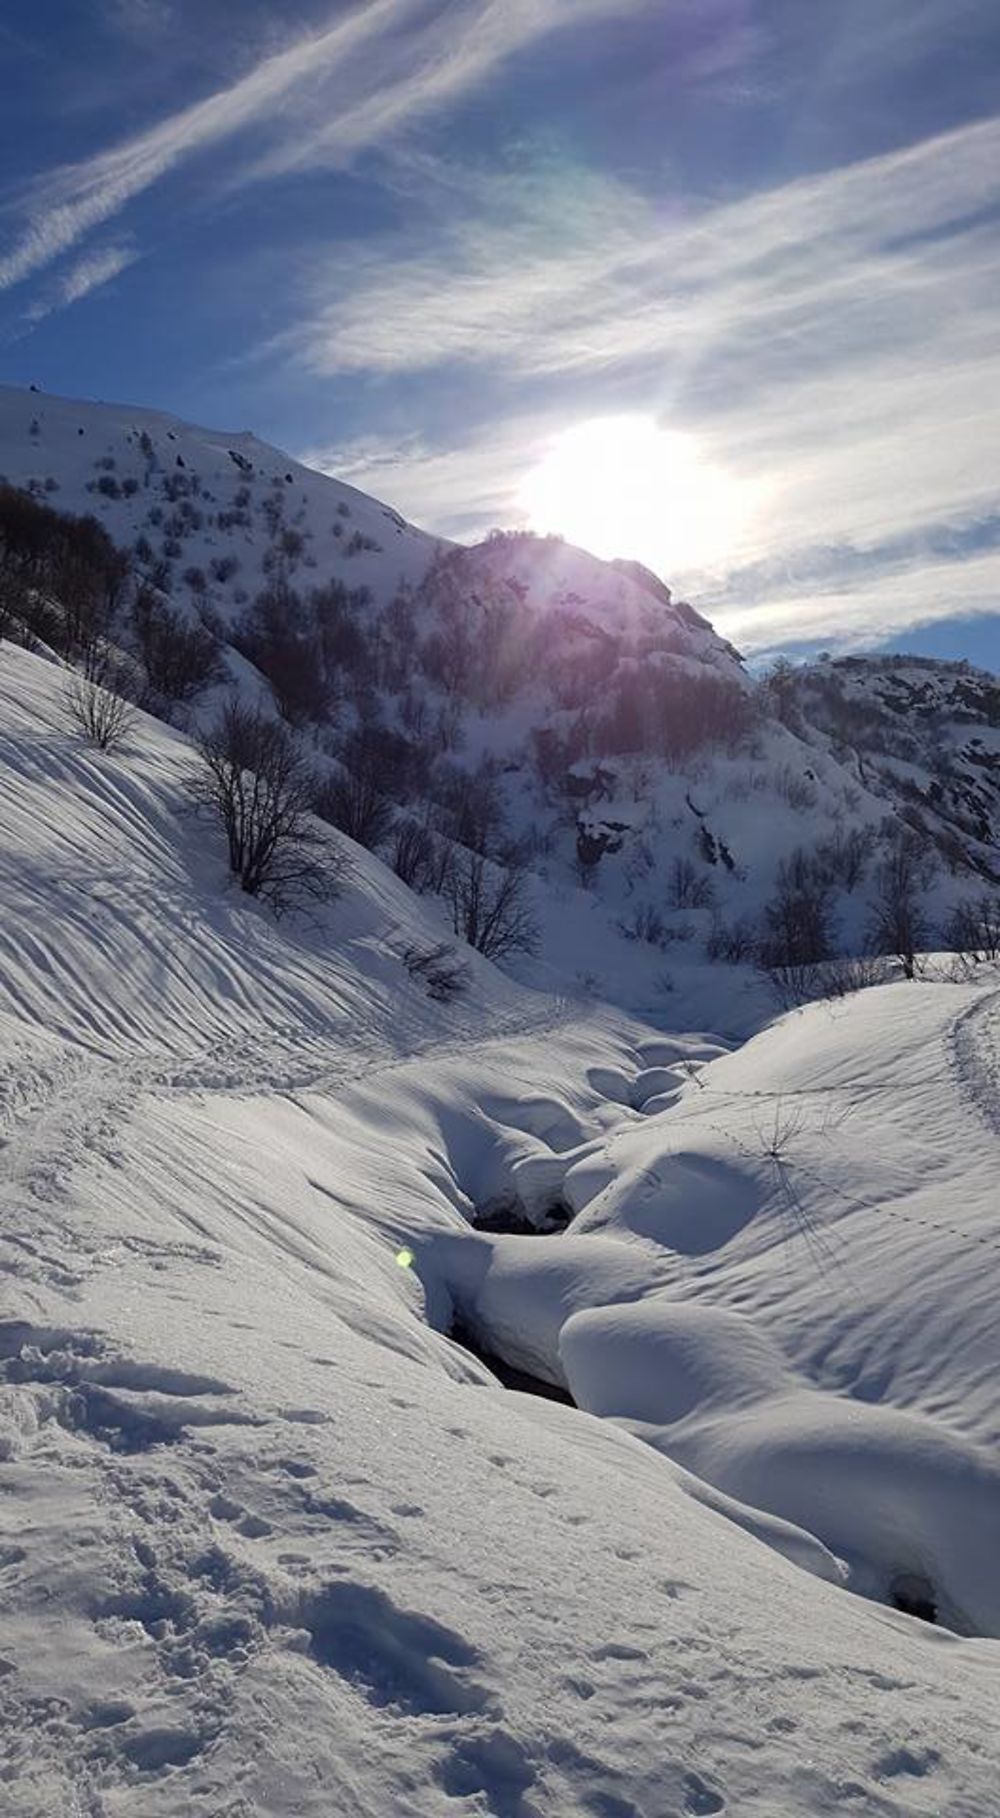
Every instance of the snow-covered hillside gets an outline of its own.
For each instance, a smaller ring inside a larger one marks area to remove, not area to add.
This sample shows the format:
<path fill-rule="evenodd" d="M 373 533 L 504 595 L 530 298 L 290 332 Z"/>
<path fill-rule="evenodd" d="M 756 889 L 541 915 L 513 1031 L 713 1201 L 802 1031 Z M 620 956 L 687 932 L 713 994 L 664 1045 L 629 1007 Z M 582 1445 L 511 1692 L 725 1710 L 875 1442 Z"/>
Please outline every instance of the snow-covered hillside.
<path fill-rule="evenodd" d="M 150 570 L 163 558 L 165 544 L 178 549 L 166 562 L 204 570 L 206 596 L 222 611 L 231 613 L 267 580 L 264 559 L 276 528 L 299 536 L 292 563 L 302 562 L 319 582 L 340 574 L 350 586 L 367 585 L 389 594 L 403 577 L 413 583 L 421 579 L 438 545 L 388 506 L 304 466 L 246 432 L 217 432 L 188 425 L 166 414 L 142 408 L 70 400 L 0 386 L 0 475 L 65 511 L 94 513 L 123 548 L 146 536 L 151 547 Z M 230 570 L 220 582 L 211 572 L 211 564 L 221 559 Z"/>
<path fill-rule="evenodd" d="M 180 734 L 145 716 L 118 751 L 95 752 L 68 722 L 58 665 L 0 645 L 0 1251 L 2 1255 L 0 1781 L 14 1818 L 257 1818 L 615 1818 L 988 1813 L 995 1808 L 1000 1614 L 996 1180 L 1000 1123 L 1000 985 L 903 982 L 784 1017 L 743 1047 L 516 984 L 470 952 L 468 991 L 448 1006 L 432 1003 L 401 961 L 405 947 L 441 938 L 441 910 L 358 847 L 342 895 L 307 923 L 282 922 L 228 887 L 219 835 L 184 804 L 192 751 Z M 499 1209 L 577 1215 L 551 1236 L 490 1234 L 474 1221 Z M 469 1343 L 572 1393 L 577 1406 L 503 1388 Z"/>
<path fill-rule="evenodd" d="M 733 650 L 697 612 L 636 563 L 604 563 L 555 539 L 499 535 L 472 549 L 445 544 L 407 525 L 395 511 L 245 435 L 202 430 L 149 410 L 63 401 L 35 392 L 0 389 L 0 477 L 60 511 L 91 512 L 130 559 L 146 619 L 204 627 L 222 662 L 222 687 L 266 692 L 316 749 L 336 759 L 408 824 L 529 871 L 541 937 L 535 984 L 561 976 L 636 1009 L 692 1015 L 709 966 L 756 957 L 809 961 L 878 944 L 880 878 L 902 841 L 917 852 L 922 940 L 947 941 L 956 906 L 995 889 L 1000 870 L 1000 713 L 996 680 L 959 665 L 842 658 L 754 683 Z M 219 701 L 220 687 L 179 697 L 162 684 L 159 705 L 181 725 L 206 716 Z M 728 983 L 730 1033 L 743 1033 L 758 1012 L 739 970 Z M 123 607 L 114 633 L 142 667 L 149 657 L 137 614 Z M 787 935 L 806 894 L 814 927 L 804 946 Z M 390 859 L 394 836 L 348 823 L 348 828 Z"/>

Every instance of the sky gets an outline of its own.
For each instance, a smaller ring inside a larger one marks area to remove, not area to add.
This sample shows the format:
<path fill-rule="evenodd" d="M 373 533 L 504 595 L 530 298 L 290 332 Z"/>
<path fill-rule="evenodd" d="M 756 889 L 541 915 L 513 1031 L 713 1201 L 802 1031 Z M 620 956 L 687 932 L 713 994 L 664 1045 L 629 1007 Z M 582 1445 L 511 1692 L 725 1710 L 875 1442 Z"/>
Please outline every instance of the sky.
<path fill-rule="evenodd" d="M 255 433 L 389 501 L 425 528 L 467 540 L 498 526 L 558 530 L 602 553 L 643 558 L 748 652 L 894 647 L 1000 666 L 1000 10 L 991 0 L 283 0 L 6 0 L 0 18 L 0 380 L 65 394 L 159 406 L 197 423 Z"/>

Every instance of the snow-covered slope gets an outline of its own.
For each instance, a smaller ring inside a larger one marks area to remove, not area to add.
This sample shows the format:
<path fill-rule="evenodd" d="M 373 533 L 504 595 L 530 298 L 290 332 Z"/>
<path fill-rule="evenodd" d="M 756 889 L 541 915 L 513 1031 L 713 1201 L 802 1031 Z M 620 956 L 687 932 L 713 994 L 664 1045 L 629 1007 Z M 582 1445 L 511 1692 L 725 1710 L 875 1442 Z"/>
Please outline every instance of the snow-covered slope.
<path fill-rule="evenodd" d="M 200 618 L 222 642 L 230 687 L 256 687 L 247 657 L 269 676 L 283 712 L 352 766 L 360 737 L 378 784 L 406 814 L 506 861 L 513 856 L 538 878 L 543 954 L 535 982 L 551 980 L 553 957 L 574 988 L 590 989 L 594 969 L 583 950 L 603 952 L 598 988 L 643 1011 L 673 995 L 686 1009 L 704 961 L 747 954 L 768 938 L 768 913 L 789 874 L 804 861 L 823 882 L 826 950 L 856 952 L 869 943 L 880 864 L 899 837 L 922 841 L 927 854 L 920 885 L 926 939 L 940 939 L 957 904 L 994 885 L 1000 873 L 1000 711 L 995 680 L 958 665 L 844 658 L 754 685 L 736 654 L 700 615 L 634 562 L 603 563 L 554 539 L 500 535 L 468 550 L 418 532 L 393 510 L 243 434 L 207 431 L 151 411 L 0 388 L 0 475 L 60 510 L 92 512 L 134 563 L 137 580 L 182 614 Z M 748 1027 L 738 1005 L 727 1028 Z"/>
<path fill-rule="evenodd" d="M 333 577 L 389 595 L 402 580 L 420 581 L 439 544 L 410 525 L 395 511 L 350 486 L 311 470 L 247 433 L 206 430 L 145 408 L 71 400 L 0 386 L 0 475 L 63 511 L 93 513 L 121 547 L 130 548 L 145 535 L 153 552 L 143 565 L 151 570 L 164 554 L 182 592 L 189 589 L 181 574 L 194 567 L 205 573 L 205 597 L 227 617 L 266 583 L 265 554 L 285 531 L 294 538 L 291 562 L 317 584 Z M 233 566 L 220 582 L 212 573 L 212 562 L 221 560 Z"/>
<path fill-rule="evenodd" d="M 137 580 L 183 617 L 200 618 L 221 642 L 230 688 L 261 688 L 248 658 L 269 676 L 281 708 L 322 748 L 357 764 L 359 739 L 377 785 L 409 818 L 530 869 L 544 939 L 533 981 L 612 995 L 632 1008 L 690 1015 L 710 964 L 759 951 L 782 883 L 805 863 L 824 892 L 825 949 L 856 953 L 870 942 L 880 866 L 900 837 L 924 843 L 920 890 L 925 939 L 941 939 L 957 904 L 995 886 L 1000 872 L 1000 714 L 996 681 L 959 665 L 844 658 L 755 684 L 730 646 L 692 609 L 636 563 L 603 563 L 554 539 L 500 535 L 468 550 L 424 535 L 388 507 L 243 434 L 206 431 L 145 409 L 64 401 L 40 393 L 0 389 L 0 475 L 61 510 L 92 512 L 134 561 Z M 731 978 L 726 1029 L 744 1033 L 757 1010 L 743 973 Z"/>
<path fill-rule="evenodd" d="M 469 995 L 447 1008 L 427 1002 L 398 959 L 402 943 L 438 935 L 437 911 L 357 850 L 346 893 L 309 929 L 275 925 L 227 890 L 216 836 L 183 807 L 179 785 L 191 755 L 180 736 L 147 719 L 119 753 L 95 754 L 67 730 L 56 666 L 0 647 L 0 1005 L 3 1039 L 0 1253 L 2 1257 L 0 1775 L 15 1817 L 324 1818 L 676 1818 L 676 1814 L 988 1814 L 995 1801 L 997 1642 L 948 1632 L 868 1598 L 932 1599 L 959 1628 L 997 1632 L 994 1333 L 998 1032 L 996 987 L 903 985 L 781 1021 L 740 1053 L 704 1036 L 664 1036 L 614 1013 L 521 989 L 472 957 Z M 512 1361 L 569 1382 L 587 1412 L 507 1390 L 448 1335 L 456 1311 Z M 581 1210 L 568 1234 L 517 1239 L 473 1230 L 475 1211 L 509 1201 L 536 1213 L 564 1197 Z"/>
<path fill-rule="evenodd" d="M 952 1626 L 1000 1635 L 1000 1575 L 994 1563 L 1000 1511 L 1000 1383 L 994 1306 L 1000 1258 L 996 1211 L 1000 981 L 986 987 L 894 984 L 830 1006 L 808 1006 L 689 1078 L 683 1066 L 654 1069 L 630 1096 L 653 1113 L 569 1167 L 561 1189 L 574 1209 L 573 1249 L 505 1240 L 475 1298 L 485 1336 L 524 1367 L 567 1384 L 579 1405 L 617 1418 L 724 1490 L 808 1528 L 853 1567 L 853 1583 L 885 1598 L 899 1581 L 925 1582 L 925 1595 Z M 648 1285 L 641 1299 L 609 1292 L 599 1247 L 625 1239 L 649 1253 Z"/>

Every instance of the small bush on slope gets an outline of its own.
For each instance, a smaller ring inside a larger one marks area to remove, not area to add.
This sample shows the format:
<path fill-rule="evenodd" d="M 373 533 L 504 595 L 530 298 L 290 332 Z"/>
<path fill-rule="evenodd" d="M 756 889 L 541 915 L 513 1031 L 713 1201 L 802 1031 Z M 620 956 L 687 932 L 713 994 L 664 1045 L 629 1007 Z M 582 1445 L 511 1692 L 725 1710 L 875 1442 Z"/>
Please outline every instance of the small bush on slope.
<path fill-rule="evenodd" d="M 404 947 L 401 957 L 409 976 L 424 985 L 428 996 L 435 1002 L 448 1002 L 465 991 L 468 983 L 468 967 L 457 958 L 456 949 L 447 941 L 426 949 L 414 944 Z"/>
<path fill-rule="evenodd" d="M 342 774 L 326 781 L 321 785 L 315 800 L 315 809 L 318 814 L 360 844 L 373 851 L 383 844 L 392 832 L 395 815 L 391 802 L 381 794 L 370 771 L 353 772 L 345 770 Z"/>
<path fill-rule="evenodd" d="M 926 848 L 917 836 L 904 830 L 893 842 L 876 875 L 877 892 L 873 903 L 870 935 L 873 952 L 894 954 L 902 961 L 906 978 L 914 978 L 916 952 L 928 944 L 930 936 L 929 926 L 920 898 L 927 862 Z"/>
<path fill-rule="evenodd" d="M 514 952 L 533 952 L 538 938 L 537 926 L 525 900 L 524 875 L 490 865 L 482 856 L 472 853 L 457 853 L 453 858 L 444 881 L 443 893 L 451 908 L 455 933 L 488 958 L 495 961 Z"/>
<path fill-rule="evenodd" d="M 222 677 L 223 671 L 217 639 L 204 626 L 188 624 L 181 614 L 159 602 L 150 588 L 142 588 L 132 610 L 138 652 L 145 671 L 146 684 L 143 694 L 143 705 L 153 708 L 191 701 Z"/>
<path fill-rule="evenodd" d="M 336 896 L 343 865 L 311 813 L 317 790 L 316 777 L 288 726 L 234 700 L 227 705 L 218 721 L 197 740 L 201 766 L 191 785 L 195 800 L 215 812 L 226 836 L 230 870 L 247 894 L 266 900 L 276 914 L 313 902 L 329 900 Z"/>
<path fill-rule="evenodd" d="M 392 870 L 403 882 L 415 891 L 425 891 L 433 886 L 437 862 L 437 852 L 434 836 L 427 827 L 410 818 L 400 818 L 395 826 L 389 860 Z"/>
<path fill-rule="evenodd" d="M 64 703 L 70 718 L 83 736 L 100 749 L 106 751 L 116 749 L 125 742 L 135 725 L 136 715 L 134 706 L 121 689 L 122 675 L 109 666 L 102 666 L 99 680 L 87 673 L 72 672 L 64 689 Z"/>
<path fill-rule="evenodd" d="M 981 895 L 978 899 L 957 906 L 947 924 L 944 934 L 946 945 L 957 953 L 968 954 L 986 960 L 1000 960 L 1000 896 Z"/>

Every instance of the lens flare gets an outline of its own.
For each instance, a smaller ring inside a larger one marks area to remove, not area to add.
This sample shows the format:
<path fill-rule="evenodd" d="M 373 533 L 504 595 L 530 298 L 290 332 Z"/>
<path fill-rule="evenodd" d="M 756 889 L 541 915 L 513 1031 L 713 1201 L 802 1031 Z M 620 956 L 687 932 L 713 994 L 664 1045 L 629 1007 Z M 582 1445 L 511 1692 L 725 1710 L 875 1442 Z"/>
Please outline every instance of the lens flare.
<path fill-rule="evenodd" d="M 666 579 L 685 570 L 715 567 L 731 558 L 759 503 L 759 489 L 708 460 L 692 435 L 664 430 L 650 417 L 631 415 L 589 420 L 561 432 L 523 482 L 518 501 L 532 530 L 557 533 L 601 558 L 628 557 L 638 559 Z"/>

